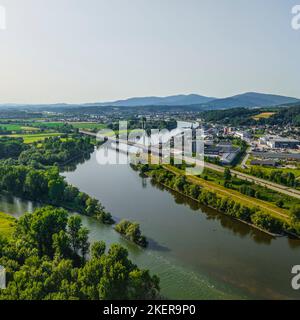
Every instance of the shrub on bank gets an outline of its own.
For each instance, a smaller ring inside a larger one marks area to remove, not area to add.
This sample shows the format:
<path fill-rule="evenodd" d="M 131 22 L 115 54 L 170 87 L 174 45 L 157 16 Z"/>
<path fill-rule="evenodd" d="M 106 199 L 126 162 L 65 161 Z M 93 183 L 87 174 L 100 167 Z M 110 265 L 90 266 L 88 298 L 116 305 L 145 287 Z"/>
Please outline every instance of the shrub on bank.
<path fill-rule="evenodd" d="M 143 247 L 147 247 L 148 243 L 145 237 L 141 233 L 139 224 L 134 222 L 131 222 L 127 220 L 123 220 L 115 226 L 115 230 L 122 235 L 127 239 Z"/>

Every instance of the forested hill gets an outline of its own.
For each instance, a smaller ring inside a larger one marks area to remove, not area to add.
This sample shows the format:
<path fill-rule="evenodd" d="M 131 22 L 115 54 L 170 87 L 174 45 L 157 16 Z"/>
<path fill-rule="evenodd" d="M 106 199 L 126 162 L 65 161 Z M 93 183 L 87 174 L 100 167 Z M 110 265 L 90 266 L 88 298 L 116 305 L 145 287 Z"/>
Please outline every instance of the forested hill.
<path fill-rule="evenodd" d="M 206 122 L 211 122 L 232 125 L 238 125 L 249 124 L 249 120 L 250 118 L 258 113 L 257 109 L 237 108 L 232 108 L 234 109 L 221 110 L 217 110 L 205 111 L 200 113 L 200 118 L 204 120 Z"/>
<path fill-rule="evenodd" d="M 298 104 L 294 104 L 287 107 L 260 108 L 256 109 L 240 108 L 236 108 L 224 110 L 218 110 L 204 111 L 200 113 L 199 117 L 203 119 L 206 122 L 211 122 L 234 126 L 245 125 L 267 124 L 274 125 L 285 125 L 300 126 L 300 103 Z M 265 113 L 270 113 L 270 117 L 259 117 L 259 115 Z"/>
<path fill-rule="evenodd" d="M 273 116 L 268 119 L 267 118 L 267 123 L 270 124 L 275 125 L 273 124 L 281 125 L 285 125 L 289 124 L 295 126 L 300 126 L 300 103 L 296 105 L 295 105 L 285 108 L 279 109 L 279 111 L 273 115 Z"/>

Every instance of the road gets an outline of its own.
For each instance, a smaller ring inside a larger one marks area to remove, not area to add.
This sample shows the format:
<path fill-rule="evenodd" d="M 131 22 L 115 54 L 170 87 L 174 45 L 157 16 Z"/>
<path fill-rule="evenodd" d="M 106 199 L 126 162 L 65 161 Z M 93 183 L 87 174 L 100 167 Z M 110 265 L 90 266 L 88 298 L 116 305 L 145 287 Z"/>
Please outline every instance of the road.
<path fill-rule="evenodd" d="M 252 182 L 256 184 L 281 193 L 295 198 L 300 199 L 300 191 L 293 188 L 288 187 L 278 184 L 259 178 L 234 170 L 230 170 L 232 174 L 237 176 L 239 179 Z M 204 167 L 218 172 L 224 172 L 224 167 L 206 162 Z M 145 151 L 148 150 L 148 147 L 132 142 L 125 140 L 120 139 L 119 143 L 123 143 L 141 148 Z M 200 166 L 202 165 L 201 162 L 191 157 L 184 157 L 184 161 L 194 164 L 196 160 L 196 163 Z M 89 135 L 94 137 L 98 134 L 87 131 L 82 130 L 78 131 L 83 134 Z M 151 151 L 159 155 L 159 148 L 152 147 Z M 115 138 L 106 137 L 109 141 L 116 142 Z"/>
<path fill-rule="evenodd" d="M 267 188 L 281 193 L 296 198 L 300 199 L 300 191 L 295 189 L 291 188 L 262 179 L 234 170 L 230 170 L 232 174 L 237 176 L 237 178 L 248 181 L 253 182 L 257 184 Z M 206 162 L 204 167 L 220 172 L 224 172 L 224 168 L 223 167 L 212 164 Z"/>

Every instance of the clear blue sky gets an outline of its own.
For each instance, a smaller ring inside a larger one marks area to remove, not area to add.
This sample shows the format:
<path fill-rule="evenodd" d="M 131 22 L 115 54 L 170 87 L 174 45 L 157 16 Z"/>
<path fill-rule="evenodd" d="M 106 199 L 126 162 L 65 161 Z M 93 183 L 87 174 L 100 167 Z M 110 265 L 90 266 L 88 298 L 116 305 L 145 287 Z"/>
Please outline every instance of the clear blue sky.
<path fill-rule="evenodd" d="M 247 91 L 265 92 L 300 97 L 300 30 L 296 31 L 291 28 L 291 9 L 295 4 L 300 4 L 299 0 L 134 0 L 0 0 L 0 4 L 6 7 L 7 30 L 0 32 L 0 103 L 27 103 L 88 102 L 114 100 L 133 96 L 168 95 L 183 93 L 197 93 L 210 96 L 222 97 Z"/>

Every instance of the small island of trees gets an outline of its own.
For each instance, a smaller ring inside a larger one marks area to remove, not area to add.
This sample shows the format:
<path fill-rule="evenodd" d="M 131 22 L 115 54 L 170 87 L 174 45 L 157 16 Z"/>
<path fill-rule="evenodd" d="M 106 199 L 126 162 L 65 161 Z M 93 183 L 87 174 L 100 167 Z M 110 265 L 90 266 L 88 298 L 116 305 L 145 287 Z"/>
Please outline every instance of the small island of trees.
<path fill-rule="evenodd" d="M 141 233 L 139 224 L 135 222 L 131 222 L 127 220 L 122 220 L 115 226 L 115 230 L 122 235 L 127 239 L 137 244 L 142 247 L 147 247 L 148 243 L 145 237 Z"/>

